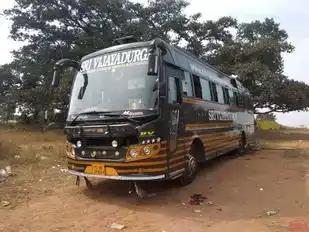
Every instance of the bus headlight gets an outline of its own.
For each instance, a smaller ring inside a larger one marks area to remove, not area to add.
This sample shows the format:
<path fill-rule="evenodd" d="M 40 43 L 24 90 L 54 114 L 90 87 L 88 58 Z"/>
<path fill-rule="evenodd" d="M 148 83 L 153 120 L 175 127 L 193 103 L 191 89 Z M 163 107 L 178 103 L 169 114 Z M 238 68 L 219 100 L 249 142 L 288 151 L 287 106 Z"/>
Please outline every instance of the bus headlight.
<path fill-rule="evenodd" d="M 118 142 L 115 140 L 112 141 L 112 146 L 113 148 L 117 148 L 118 146 Z"/>
<path fill-rule="evenodd" d="M 150 155 L 151 153 L 151 152 L 150 148 L 146 146 L 146 147 L 143 148 L 143 153 L 146 155 Z"/>
<path fill-rule="evenodd" d="M 79 149 L 82 145 L 82 143 L 79 139 L 79 141 L 77 141 L 77 147 L 79 147 Z"/>
<path fill-rule="evenodd" d="M 138 152 L 134 149 L 131 149 L 129 153 L 131 157 L 136 158 L 138 156 Z"/>

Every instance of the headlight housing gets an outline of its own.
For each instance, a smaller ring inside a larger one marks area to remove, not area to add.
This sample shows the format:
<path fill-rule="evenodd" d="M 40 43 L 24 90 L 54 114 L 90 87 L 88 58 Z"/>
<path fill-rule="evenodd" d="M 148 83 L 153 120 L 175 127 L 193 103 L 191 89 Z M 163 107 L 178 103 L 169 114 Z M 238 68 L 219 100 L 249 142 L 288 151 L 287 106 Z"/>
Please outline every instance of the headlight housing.
<path fill-rule="evenodd" d="M 82 147 L 82 143 L 79 139 L 76 144 L 78 148 L 79 146 L 79 148 Z"/>
<path fill-rule="evenodd" d="M 137 150 L 133 149 L 131 149 L 129 153 L 129 154 L 132 158 L 136 158 L 139 154 Z"/>
<path fill-rule="evenodd" d="M 113 148 L 117 148 L 118 146 L 118 142 L 115 140 L 112 141 L 112 146 Z"/>
<path fill-rule="evenodd" d="M 152 154 L 151 153 L 151 149 L 147 146 L 146 146 L 142 149 L 143 153 L 143 154 L 148 155 Z"/>
<path fill-rule="evenodd" d="M 75 159 L 75 146 L 73 144 L 69 143 L 67 143 L 66 148 L 66 153 L 69 158 Z"/>

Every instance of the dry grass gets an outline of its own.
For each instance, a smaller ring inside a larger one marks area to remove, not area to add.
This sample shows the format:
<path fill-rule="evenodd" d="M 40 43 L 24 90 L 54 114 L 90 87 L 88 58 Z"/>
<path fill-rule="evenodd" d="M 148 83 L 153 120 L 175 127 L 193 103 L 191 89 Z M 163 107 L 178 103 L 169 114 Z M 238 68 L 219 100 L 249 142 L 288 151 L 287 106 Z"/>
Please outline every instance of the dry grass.
<path fill-rule="evenodd" d="M 309 152 L 307 150 L 301 149 L 286 149 L 283 154 L 283 157 L 287 159 L 308 159 L 309 157 Z"/>
<path fill-rule="evenodd" d="M 0 132 L 0 167 L 4 165 L 32 165 L 41 163 L 41 161 L 45 161 L 45 163 L 48 163 L 47 160 L 58 160 L 63 158 L 64 144 L 64 136 L 59 132 L 53 132 L 43 133 L 39 131 L 18 131 L 4 130 Z"/>
<path fill-rule="evenodd" d="M 287 129 L 276 131 L 258 131 L 256 135 L 258 141 L 263 149 L 270 150 L 284 150 L 283 157 L 287 159 L 309 159 L 309 130 L 305 129 L 295 129 Z"/>
<path fill-rule="evenodd" d="M 53 184 L 63 182 L 65 178 L 61 179 L 59 173 L 60 168 L 65 168 L 64 161 L 65 138 L 62 131 L 58 131 L 43 133 L 38 130 L 32 130 L 0 129 L 0 169 L 10 165 L 15 176 L 11 176 L 4 182 L 0 183 L 0 200 L 6 200 L 14 202 L 13 206 L 25 201 L 25 199 L 30 199 L 33 195 L 52 192 Z"/>

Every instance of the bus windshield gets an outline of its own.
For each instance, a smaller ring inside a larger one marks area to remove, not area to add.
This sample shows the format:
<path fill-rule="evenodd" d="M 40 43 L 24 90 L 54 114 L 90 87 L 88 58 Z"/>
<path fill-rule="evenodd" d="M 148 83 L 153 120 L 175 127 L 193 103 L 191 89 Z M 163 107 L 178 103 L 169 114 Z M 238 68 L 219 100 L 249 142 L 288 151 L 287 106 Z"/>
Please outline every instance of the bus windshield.
<path fill-rule="evenodd" d="M 78 99 L 78 94 L 81 88 L 84 84 L 84 79 L 83 72 L 78 72 L 75 78 L 72 91 L 68 116 L 68 121 L 78 114 L 84 112 L 91 111 L 108 112 L 115 111 L 138 110 L 155 110 L 156 108 L 158 94 L 152 90 L 156 82 L 156 77 L 147 75 L 147 68 L 148 61 L 143 61 L 129 64 L 112 66 L 98 70 L 86 71 L 88 76 L 88 84 L 85 90 L 84 96 L 80 99 Z"/>

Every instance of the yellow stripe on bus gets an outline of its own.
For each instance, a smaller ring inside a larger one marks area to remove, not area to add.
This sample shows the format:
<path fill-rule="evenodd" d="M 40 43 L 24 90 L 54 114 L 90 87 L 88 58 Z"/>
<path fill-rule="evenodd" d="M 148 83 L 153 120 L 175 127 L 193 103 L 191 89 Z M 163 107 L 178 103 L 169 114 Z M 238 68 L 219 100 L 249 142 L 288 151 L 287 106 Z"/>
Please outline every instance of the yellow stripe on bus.
<path fill-rule="evenodd" d="M 230 147 L 228 146 L 233 147 L 235 146 L 235 149 L 238 145 L 238 140 L 237 142 L 233 142 L 229 141 L 227 142 L 226 142 L 219 144 L 209 147 L 208 146 L 203 150 L 207 153 L 208 153 L 215 150 L 220 150 L 221 148 Z"/>
<path fill-rule="evenodd" d="M 185 125 L 185 129 L 204 129 L 215 128 L 213 129 L 219 128 L 223 128 L 227 127 L 226 128 L 234 126 L 232 122 L 223 122 L 221 123 L 214 123 L 198 124 L 187 124 Z"/>
<path fill-rule="evenodd" d="M 178 143 L 177 148 L 182 148 L 187 144 L 184 143 Z"/>
<path fill-rule="evenodd" d="M 239 140 L 237 139 L 225 138 L 227 139 L 213 140 L 205 140 L 203 141 L 204 143 L 205 148 L 207 146 L 212 146 L 217 144 L 229 142 L 233 143 L 234 142 Z"/>
<path fill-rule="evenodd" d="M 197 139 L 199 139 L 205 143 L 206 141 L 206 143 L 209 142 L 216 140 L 223 140 L 230 139 L 232 138 L 228 135 L 222 135 L 218 136 L 212 136 L 214 137 L 206 136 L 202 136 Z M 192 142 L 192 140 L 189 140 L 186 142 L 186 146 L 190 146 Z"/>
<path fill-rule="evenodd" d="M 200 100 L 199 100 L 188 98 L 184 98 L 183 101 L 185 103 L 189 103 L 200 104 L 204 104 L 207 102 Z"/>
<path fill-rule="evenodd" d="M 209 137 L 210 138 L 214 138 L 222 136 L 232 136 L 226 132 L 215 132 L 213 133 L 200 133 L 199 135 L 183 137 L 182 138 L 181 137 L 182 141 L 188 142 L 188 141 L 193 139 L 196 138 L 205 138 Z M 235 137 L 237 136 L 239 135 L 235 135 Z"/>
<path fill-rule="evenodd" d="M 185 165 L 186 161 L 181 161 L 181 162 L 173 164 L 168 167 L 173 168 L 180 166 L 181 165 Z"/>
<path fill-rule="evenodd" d="M 168 155 L 164 154 L 158 154 L 151 156 L 151 158 L 149 159 L 156 158 L 164 158 Z"/>
<path fill-rule="evenodd" d="M 170 159 L 169 161 L 172 162 L 179 160 L 181 160 L 185 158 L 184 155 L 183 156 L 175 157 Z"/>

